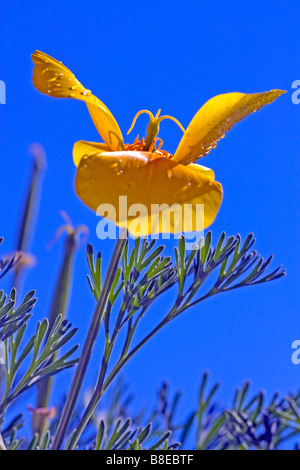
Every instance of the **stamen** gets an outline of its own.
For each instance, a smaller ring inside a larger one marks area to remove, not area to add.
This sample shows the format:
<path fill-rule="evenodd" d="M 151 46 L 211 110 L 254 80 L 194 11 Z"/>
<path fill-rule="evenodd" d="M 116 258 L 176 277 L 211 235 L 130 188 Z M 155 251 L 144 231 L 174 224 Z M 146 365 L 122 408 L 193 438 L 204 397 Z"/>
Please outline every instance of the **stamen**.
<path fill-rule="evenodd" d="M 157 139 L 159 142 L 159 144 L 157 148 L 156 149 L 156 150 L 160 150 L 163 144 L 163 140 L 159 137 L 157 137 Z"/>
<path fill-rule="evenodd" d="M 127 133 L 128 136 L 134 127 L 137 119 L 141 114 L 148 114 L 150 118 L 150 121 L 153 121 L 155 119 L 153 115 L 150 111 L 146 110 L 140 110 L 135 116 L 133 120 L 130 128 Z"/>
<path fill-rule="evenodd" d="M 153 140 L 153 141 L 150 146 L 148 150 L 150 152 L 152 152 L 156 150 L 155 148 L 156 144 L 156 140 Z"/>
<path fill-rule="evenodd" d="M 166 119 L 169 119 L 176 123 L 185 134 L 185 129 L 177 119 L 171 116 L 166 115 L 159 117 L 161 110 L 159 109 L 154 117 L 150 111 L 146 110 L 142 110 L 138 112 L 135 116 L 133 120 L 130 128 L 127 133 L 127 136 L 131 132 L 134 127 L 138 117 L 142 114 L 146 114 L 150 117 L 150 121 L 147 127 L 147 135 L 145 141 L 143 150 L 148 151 L 155 151 L 155 146 L 156 140 L 159 130 L 159 126 L 162 121 Z"/>
<path fill-rule="evenodd" d="M 139 136 L 138 134 L 136 138 L 133 143 L 134 144 L 125 144 L 125 150 L 128 151 L 133 151 L 131 150 L 138 151 L 143 151 L 144 147 L 144 138 L 141 140 L 139 140 Z"/>
<path fill-rule="evenodd" d="M 156 137 L 148 151 L 153 153 L 153 156 L 154 157 L 160 157 L 158 156 L 164 157 L 170 159 L 173 155 L 161 148 L 163 144 L 162 138 Z M 133 143 L 131 144 L 125 144 L 125 151 L 138 151 L 142 152 L 145 151 L 145 141 L 144 136 L 140 141 L 138 134 L 137 136 Z M 154 147 L 158 141 L 158 145 L 154 152 L 153 152 L 154 148 Z"/>
<path fill-rule="evenodd" d="M 161 116 L 158 120 L 159 124 L 162 120 L 167 119 L 169 119 L 175 122 L 180 128 L 183 132 L 184 134 L 185 132 L 185 130 L 181 123 L 175 118 L 171 116 L 167 115 L 163 116 Z"/>

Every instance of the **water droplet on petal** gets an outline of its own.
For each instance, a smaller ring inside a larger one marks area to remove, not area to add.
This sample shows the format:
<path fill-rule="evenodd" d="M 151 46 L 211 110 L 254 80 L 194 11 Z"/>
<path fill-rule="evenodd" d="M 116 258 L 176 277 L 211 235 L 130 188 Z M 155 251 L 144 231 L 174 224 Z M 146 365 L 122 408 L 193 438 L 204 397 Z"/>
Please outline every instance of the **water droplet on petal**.
<path fill-rule="evenodd" d="M 91 94 L 91 91 L 87 89 L 85 89 L 81 94 L 85 96 L 89 96 L 87 95 Z"/>

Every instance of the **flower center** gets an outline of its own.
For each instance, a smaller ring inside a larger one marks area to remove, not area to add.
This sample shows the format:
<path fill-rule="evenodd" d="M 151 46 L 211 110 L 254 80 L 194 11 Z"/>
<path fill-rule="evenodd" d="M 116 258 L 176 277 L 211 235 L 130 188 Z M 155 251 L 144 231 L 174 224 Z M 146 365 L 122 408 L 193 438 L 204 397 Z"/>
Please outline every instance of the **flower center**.
<path fill-rule="evenodd" d="M 140 150 L 155 152 L 159 149 L 162 144 L 162 140 L 158 138 L 161 143 L 157 150 L 156 145 L 157 138 L 159 131 L 159 126 L 162 120 L 169 119 L 175 122 L 180 128 L 184 133 L 185 130 L 179 121 L 175 118 L 169 115 L 161 116 L 160 115 L 161 110 L 158 110 L 157 114 L 154 116 L 150 111 L 146 110 L 141 110 L 136 114 L 134 118 L 131 126 L 127 133 L 127 136 L 131 132 L 135 125 L 137 118 L 142 114 L 148 114 L 150 118 L 150 121 L 147 127 L 147 135 L 145 140 L 139 141 L 143 143 L 143 148 Z"/>
<path fill-rule="evenodd" d="M 153 154 L 153 158 L 158 157 L 172 158 L 172 154 L 161 148 L 163 144 L 162 138 L 156 137 L 153 141 L 149 149 L 148 148 L 148 152 L 154 152 Z M 141 141 L 138 135 L 132 144 L 125 144 L 125 151 L 146 151 L 145 146 L 145 140 L 144 136 Z"/>

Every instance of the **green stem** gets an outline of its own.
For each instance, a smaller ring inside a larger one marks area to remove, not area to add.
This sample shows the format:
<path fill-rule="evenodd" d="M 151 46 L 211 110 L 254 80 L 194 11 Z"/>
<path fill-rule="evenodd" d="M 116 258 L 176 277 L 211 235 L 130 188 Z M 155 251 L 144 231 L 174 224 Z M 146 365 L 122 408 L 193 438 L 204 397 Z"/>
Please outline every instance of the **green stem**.
<path fill-rule="evenodd" d="M 72 279 L 74 259 L 78 243 L 76 231 L 71 231 L 66 238 L 65 243 L 64 256 L 57 280 L 49 315 L 49 325 L 48 334 L 49 334 L 59 314 L 62 314 L 64 318 L 68 309 L 70 295 L 72 286 Z M 38 385 L 37 408 L 47 408 L 50 400 L 53 378 L 51 377 L 41 381 Z M 46 431 L 49 420 L 46 418 L 40 422 L 40 429 L 36 430 L 41 435 Z M 57 352 L 53 355 L 52 362 L 57 358 Z M 47 341 L 48 336 L 46 338 Z"/>
<path fill-rule="evenodd" d="M 3 439 L 1 433 L 0 434 L 0 450 L 6 450 L 6 447 Z"/>
<path fill-rule="evenodd" d="M 173 318 L 168 314 L 146 337 L 142 340 L 124 357 L 120 359 L 105 381 L 103 385 L 103 393 L 105 392 L 110 384 L 116 376 L 125 365 L 147 342 Z"/>
<path fill-rule="evenodd" d="M 127 241 L 127 237 L 124 236 L 124 231 L 122 230 L 119 238 L 117 241 L 109 266 L 94 314 L 77 368 L 73 380 L 69 394 L 56 432 L 51 450 L 59 450 L 62 445 L 69 426 L 80 391 L 90 359 L 95 341 L 97 337 L 101 322 L 109 296 L 111 288 L 121 257 L 125 245 Z"/>
<path fill-rule="evenodd" d="M 26 200 L 21 222 L 20 230 L 19 230 L 16 250 L 20 252 L 27 253 L 30 251 L 32 242 L 33 235 L 35 228 L 38 210 L 40 201 L 43 177 L 46 167 L 46 159 L 43 148 L 37 145 L 32 147 L 31 151 L 32 151 L 34 158 L 33 168 Z M 23 266 L 22 261 L 16 267 L 14 273 L 13 286 L 17 288 L 17 292 L 19 293 L 21 285 L 23 281 Z"/>
<path fill-rule="evenodd" d="M 10 376 L 9 361 L 9 341 L 7 340 L 3 342 L 4 352 L 4 362 L 5 366 L 6 382 L 5 391 L 2 400 L 0 408 L 0 417 L 2 416 L 2 412 L 4 409 L 6 400 L 7 400 L 12 385 L 12 381 L 10 380 L 11 374 Z"/>
<path fill-rule="evenodd" d="M 96 408 L 102 396 L 116 376 L 129 360 L 132 357 L 141 349 L 144 344 L 148 342 L 156 333 L 172 319 L 176 311 L 176 307 L 173 307 L 166 317 L 136 346 L 125 357 L 121 357 L 104 383 L 104 376 L 107 369 L 107 363 L 104 372 L 102 368 L 101 370 L 95 390 L 87 407 L 84 414 L 73 435 L 68 447 L 68 451 L 75 448 L 80 437 L 90 419 Z"/>
<path fill-rule="evenodd" d="M 52 301 L 48 321 L 49 319 L 49 332 L 50 332 L 57 318 L 60 313 L 65 315 L 68 309 L 69 302 L 72 284 L 72 280 L 74 256 L 78 246 L 77 234 L 75 230 L 66 237 L 65 244 L 64 255 L 61 267 L 57 281 Z"/>

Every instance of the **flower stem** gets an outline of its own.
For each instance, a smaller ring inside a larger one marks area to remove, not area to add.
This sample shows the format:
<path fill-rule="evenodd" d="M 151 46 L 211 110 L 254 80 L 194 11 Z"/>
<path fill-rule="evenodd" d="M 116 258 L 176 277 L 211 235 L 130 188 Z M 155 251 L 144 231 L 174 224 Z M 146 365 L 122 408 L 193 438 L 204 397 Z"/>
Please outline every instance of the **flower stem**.
<path fill-rule="evenodd" d="M 0 450 L 6 450 L 6 447 L 3 439 L 1 433 L 0 435 Z"/>
<path fill-rule="evenodd" d="M 33 144 L 29 150 L 33 155 L 34 159 L 32 173 L 21 220 L 20 228 L 18 233 L 18 237 L 16 251 L 25 254 L 30 252 L 31 248 L 33 235 L 35 230 L 37 216 L 40 202 L 43 177 L 47 164 L 44 150 L 39 144 Z M 24 265 L 21 260 L 17 265 L 14 271 L 13 287 L 15 287 L 20 296 L 20 292 L 23 281 L 24 269 L 23 271 Z"/>
<path fill-rule="evenodd" d="M 61 266 L 56 284 L 48 319 L 49 323 L 49 328 L 46 340 L 59 314 L 62 314 L 64 318 L 68 309 L 70 295 L 72 287 L 73 269 L 75 254 L 78 245 L 77 234 L 77 230 L 70 230 L 70 233 L 66 236 L 63 261 Z M 39 382 L 37 387 L 38 391 L 37 398 L 37 408 L 48 408 L 51 392 L 53 380 L 53 377 L 49 377 Z M 39 433 L 41 437 L 45 433 L 49 424 L 49 419 L 46 417 L 39 420 L 40 428 L 34 431 Z M 52 362 L 56 360 L 57 356 L 57 352 L 53 355 Z"/>
<path fill-rule="evenodd" d="M 104 380 L 105 373 L 107 369 L 107 362 L 104 368 L 101 368 L 100 374 L 93 394 L 82 418 L 76 428 L 76 429 L 68 446 L 68 450 L 73 450 L 76 446 L 79 439 L 96 408 L 100 400 L 110 384 L 125 365 L 150 339 L 172 319 L 174 314 L 176 311 L 176 307 L 174 306 L 166 317 L 128 353 L 124 356 L 121 356 L 117 363 L 105 381 Z"/>
<path fill-rule="evenodd" d="M 59 450 L 63 443 L 80 391 L 91 355 L 96 338 L 99 330 L 113 281 L 120 261 L 123 250 L 127 241 L 127 235 L 124 237 L 124 230 L 122 230 L 116 244 L 108 269 L 97 305 L 93 317 L 85 342 L 81 356 L 75 373 L 71 387 L 54 439 L 51 450 Z"/>

